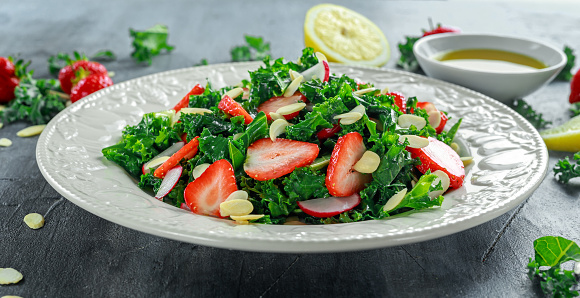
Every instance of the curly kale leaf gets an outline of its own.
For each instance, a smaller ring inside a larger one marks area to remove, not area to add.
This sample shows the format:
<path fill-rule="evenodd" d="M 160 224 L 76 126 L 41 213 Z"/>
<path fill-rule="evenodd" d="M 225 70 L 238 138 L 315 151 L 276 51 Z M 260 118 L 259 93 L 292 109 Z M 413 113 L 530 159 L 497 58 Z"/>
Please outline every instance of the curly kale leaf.
<path fill-rule="evenodd" d="M 187 135 L 188 141 L 192 139 L 196 136 L 200 136 L 204 129 L 208 129 L 211 134 L 224 134 L 229 135 L 232 130 L 232 123 L 224 118 L 216 116 L 215 113 L 206 113 L 202 114 L 181 114 L 180 120 L 183 125 L 183 130 Z"/>
<path fill-rule="evenodd" d="M 571 289 L 572 287 L 577 286 L 579 281 L 572 270 L 563 270 L 560 265 L 565 262 L 571 260 L 578 262 L 580 261 L 580 247 L 574 242 L 562 237 L 546 236 L 534 240 L 535 259 L 530 258 L 530 262 L 527 266 L 528 270 L 528 275 L 532 281 L 537 277 L 540 281 L 540 285 L 545 294 L 555 297 L 570 297 L 580 295 L 577 291 Z M 540 266 L 547 266 L 551 268 L 545 270 L 540 270 Z"/>
<path fill-rule="evenodd" d="M 55 91 L 60 90 L 60 83 L 56 80 L 36 80 L 32 78 L 31 73 L 27 73 L 21 79 L 20 83 L 15 89 L 15 97 L 4 110 L 0 111 L 0 122 L 5 124 L 21 120 L 28 121 L 34 124 L 43 124 L 47 123 L 55 116 L 66 107 L 66 100 L 60 97 Z"/>
<path fill-rule="evenodd" d="M 270 55 L 270 43 L 265 43 L 262 37 L 251 36 L 249 35 L 244 35 L 247 45 L 237 46 L 232 48 L 230 52 L 232 57 L 232 61 L 236 62 L 247 61 L 262 60 Z M 251 49 L 253 49 L 253 54 L 252 56 Z"/>
<path fill-rule="evenodd" d="M 289 198 L 296 201 L 302 201 L 314 198 L 325 198 L 330 196 L 325 184 L 325 175 L 319 171 L 314 170 L 308 167 L 303 167 L 301 168 L 297 168 L 287 177 L 283 179 L 284 190 L 288 195 Z"/>
<path fill-rule="evenodd" d="M 165 51 L 170 52 L 175 48 L 167 44 L 168 34 L 168 28 L 166 25 L 158 24 L 144 31 L 137 31 L 129 28 L 130 35 L 133 39 L 132 43 L 134 50 L 131 55 L 137 63 L 146 62 L 150 65 L 152 64 L 152 58 L 160 54 L 162 50 L 167 50 Z"/>
<path fill-rule="evenodd" d="M 528 120 L 536 129 L 542 129 L 552 123 L 552 122 L 544 120 L 542 113 L 537 113 L 533 108 L 522 99 L 517 99 L 513 105 L 513 109 L 518 113 Z"/>
<path fill-rule="evenodd" d="M 412 37 L 406 36 L 406 41 L 404 44 L 399 42 L 398 47 L 401 55 L 398 61 L 397 60 L 397 65 L 407 71 L 411 71 L 412 72 L 418 70 L 420 67 L 415 56 L 413 52 L 413 47 L 416 42 L 421 38 L 419 37 Z"/>
<path fill-rule="evenodd" d="M 564 67 L 561 72 L 557 75 L 556 79 L 560 80 L 569 81 L 572 79 L 573 75 L 571 71 L 574 66 L 575 62 L 575 56 L 572 49 L 567 46 L 565 46 L 563 50 L 566 55 L 567 59 L 566 65 Z"/>
<path fill-rule="evenodd" d="M 572 104 L 570 108 L 570 112 L 572 112 L 573 116 L 577 116 L 580 115 L 580 102 L 578 102 L 573 104 Z"/>
<path fill-rule="evenodd" d="M 564 160 L 559 160 L 556 164 L 553 170 L 554 171 L 554 175 L 560 183 L 566 184 L 572 179 L 580 176 L 580 152 L 575 153 L 573 158 L 577 163 L 573 164 L 567 155 Z"/>
<path fill-rule="evenodd" d="M 256 212 L 260 213 L 267 214 L 274 218 L 279 217 L 287 217 L 291 212 L 297 208 L 296 200 L 292 199 L 285 195 L 279 187 L 276 179 L 272 180 L 262 181 L 255 180 L 251 178 L 241 177 L 241 188 L 249 193 Z M 255 196 L 259 197 L 259 200 L 254 198 Z"/>

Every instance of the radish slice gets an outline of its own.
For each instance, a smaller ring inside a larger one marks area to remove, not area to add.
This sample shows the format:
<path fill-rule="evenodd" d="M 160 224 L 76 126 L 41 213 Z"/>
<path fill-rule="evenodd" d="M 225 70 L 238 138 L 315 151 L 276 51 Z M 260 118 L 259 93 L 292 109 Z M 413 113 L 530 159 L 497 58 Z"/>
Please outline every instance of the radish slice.
<path fill-rule="evenodd" d="M 175 186 L 178 182 L 181 176 L 183 170 L 182 166 L 179 165 L 175 167 L 168 171 L 163 180 L 158 191 L 155 196 L 156 199 L 160 200 L 170 192 Z"/>
<path fill-rule="evenodd" d="M 330 75 L 329 67 L 328 63 L 325 61 L 323 61 L 318 63 L 310 68 L 306 70 L 301 73 L 304 79 L 304 81 L 309 81 L 315 78 L 319 79 L 326 82 L 329 80 L 329 73 Z"/>
<path fill-rule="evenodd" d="M 310 200 L 304 201 L 300 201 L 297 203 L 300 209 L 307 214 L 316 217 L 322 218 L 331 217 L 352 209 L 358 205 L 361 201 L 360 195 L 356 193 L 352 195 L 345 197 L 337 197 L 321 198 Z"/>
<path fill-rule="evenodd" d="M 142 173 L 145 174 L 150 173 L 150 169 L 159 167 L 159 166 L 164 163 L 162 161 L 161 164 L 157 164 L 153 165 L 153 162 L 156 162 L 157 159 L 164 156 L 170 157 L 185 145 L 185 142 L 176 142 L 171 146 L 166 149 L 146 163 L 142 166 Z"/>

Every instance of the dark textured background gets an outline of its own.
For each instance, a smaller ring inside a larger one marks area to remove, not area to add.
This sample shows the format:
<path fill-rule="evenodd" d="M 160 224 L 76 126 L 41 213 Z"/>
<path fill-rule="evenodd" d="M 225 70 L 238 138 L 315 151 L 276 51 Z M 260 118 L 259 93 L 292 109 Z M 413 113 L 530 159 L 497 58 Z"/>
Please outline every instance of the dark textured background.
<path fill-rule="evenodd" d="M 128 229 L 101 219 L 77 207 L 59 195 L 40 174 L 35 159 L 36 138 L 18 138 L 15 133 L 29 124 L 17 123 L 0 129 L 0 136 L 14 141 L 13 147 L 0 148 L 0 268 L 11 267 L 23 272 L 24 278 L 18 285 L 0 286 L 0 296 L 12 294 L 27 297 L 167 297 L 192 296 L 206 297 L 347 296 L 417 296 L 492 297 L 539 296 L 541 291 L 526 277 L 526 264 L 533 253 L 532 240 L 545 235 L 559 235 L 580 242 L 580 181 L 576 180 L 566 186 L 559 185 L 550 173 L 530 198 L 515 209 L 489 222 L 457 234 L 422 243 L 369 251 L 331 254 L 273 254 L 230 251 L 172 241 Z M 211 63 L 229 62 L 229 48 L 243 42 L 243 34 L 261 35 L 270 42 L 273 56 L 295 58 L 303 46 L 303 22 L 305 13 L 314 3 L 307 1 L 98 1 L 53 1 L 1 0 L 0 5 L 0 56 L 19 54 L 21 58 L 33 61 L 36 77 L 47 77 L 46 60 L 51 54 L 76 50 L 90 54 L 105 48 L 117 53 L 119 60 L 105 65 L 117 74 L 112 80 L 119 82 L 161 71 L 192 66 L 205 57 Z M 495 2 L 379 1 L 349 2 L 338 2 L 367 16 L 383 30 L 391 44 L 392 58 L 386 67 L 393 68 L 398 55 L 396 44 L 406 35 L 415 35 L 428 26 L 427 19 L 462 28 L 464 32 L 479 32 L 513 35 L 542 40 L 558 47 L 567 44 L 580 52 L 580 2 Z M 136 65 L 129 57 L 131 50 L 128 28 L 145 29 L 157 23 L 169 25 L 170 34 L 169 43 L 176 46 L 173 53 L 155 58 L 152 66 Z M 567 100 L 569 83 L 554 82 L 525 99 L 557 125 L 570 119 Z M 21 221 L 30 211 L 46 215 L 46 226 L 38 230 L 31 230 Z M 550 152 L 550 169 L 558 159 L 570 154 Z"/>

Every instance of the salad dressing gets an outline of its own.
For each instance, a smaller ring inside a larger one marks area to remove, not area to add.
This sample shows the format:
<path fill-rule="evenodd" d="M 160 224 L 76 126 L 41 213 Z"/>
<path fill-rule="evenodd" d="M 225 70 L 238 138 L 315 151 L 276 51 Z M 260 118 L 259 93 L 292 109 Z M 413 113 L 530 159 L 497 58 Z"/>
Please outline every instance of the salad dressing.
<path fill-rule="evenodd" d="M 507 51 L 491 49 L 463 49 L 459 50 L 450 51 L 435 55 L 434 59 L 442 62 L 445 64 L 471 70 L 481 71 L 504 72 L 524 72 L 547 68 L 546 64 L 534 58 L 521 54 Z"/>

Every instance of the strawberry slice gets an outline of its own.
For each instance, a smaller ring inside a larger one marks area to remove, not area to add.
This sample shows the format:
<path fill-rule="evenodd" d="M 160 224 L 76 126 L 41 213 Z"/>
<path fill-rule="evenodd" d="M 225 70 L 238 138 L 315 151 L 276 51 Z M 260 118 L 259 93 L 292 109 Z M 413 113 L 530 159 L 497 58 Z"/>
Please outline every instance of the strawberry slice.
<path fill-rule="evenodd" d="M 429 145 L 423 148 L 413 148 L 407 147 L 406 150 L 410 152 L 412 157 L 420 159 L 421 163 L 417 168 L 421 173 L 425 173 L 428 169 L 434 172 L 440 170 L 446 173 L 450 179 L 450 186 L 454 188 L 460 188 L 463 184 L 465 176 L 464 166 L 458 154 L 450 147 L 444 143 L 434 138 L 428 137 Z"/>
<path fill-rule="evenodd" d="M 401 93 L 397 92 L 389 92 L 384 95 L 390 96 L 394 96 L 394 103 L 399 109 L 402 113 L 406 113 L 406 100 L 405 96 Z"/>
<path fill-rule="evenodd" d="M 219 101 L 218 107 L 219 109 L 232 116 L 244 116 L 245 122 L 245 124 L 250 124 L 253 120 L 253 119 L 245 109 L 237 102 L 227 95 L 224 95 L 220 102 Z"/>
<path fill-rule="evenodd" d="M 292 96 L 288 97 L 282 97 L 284 96 L 277 97 L 273 97 L 267 101 L 259 105 L 257 109 L 257 113 L 263 111 L 266 115 L 268 120 L 272 120 L 269 114 L 271 112 L 276 112 L 280 108 L 292 104 L 299 102 L 303 102 L 307 103 L 309 102 L 303 94 L 298 91 L 296 91 Z M 294 113 L 283 116 L 287 121 L 299 115 L 299 111 Z"/>
<path fill-rule="evenodd" d="M 372 178 L 370 174 L 359 173 L 353 169 L 354 164 L 360 159 L 366 150 L 362 136 L 357 132 L 351 132 L 339 138 L 333 150 L 327 170 L 327 174 L 325 183 L 331 195 L 337 197 L 344 197 L 352 195 L 359 192 L 365 188 L 365 184 L 371 182 Z"/>
<path fill-rule="evenodd" d="M 333 127 L 331 128 L 325 128 L 321 130 L 317 133 L 317 138 L 322 142 L 327 139 L 332 137 L 336 135 L 342 128 L 339 123 L 337 124 L 333 124 Z"/>
<path fill-rule="evenodd" d="M 158 178 L 164 178 L 167 172 L 174 167 L 179 164 L 182 159 L 188 160 L 194 157 L 197 153 L 199 144 L 198 137 L 194 138 L 175 153 L 171 157 L 155 170 L 153 175 Z"/>
<path fill-rule="evenodd" d="M 325 218 L 334 216 L 346 211 L 350 210 L 357 206 L 361 201 L 360 195 L 356 193 L 352 195 L 347 197 L 337 197 L 321 198 L 304 201 L 297 202 L 298 207 L 305 213 L 312 216 L 320 218 Z"/>
<path fill-rule="evenodd" d="M 442 112 L 440 112 L 441 116 L 441 121 L 439 125 L 436 129 L 437 134 L 439 134 L 444 131 L 443 130 L 448 120 L 448 118 L 446 114 Z"/>
<path fill-rule="evenodd" d="M 279 138 L 273 141 L 269 138 L 264 138 L 256 141 L 249 146 L 247 150 L 247 158 L 244 164 L 244 171 L 251 177 L 257 180 L 263 181 L 278 178 L 292 172 L 295 168 L 305 166 L 311 164 L 318 155 L 319 151 L 318 145 L 311 143 Z"/>
<path fill-rule="evenodd" d="M 220 204 L 226 200 L 231 193 L 238 190 L 232 165 L 226 159 L 222 159 L 215 162 L 211 165 L 196 179 L 188 184 L 184 192 L 184 198 L 187 205 L 191 211 L 197 214 L 221 217 L 219 210 Z"/>
<path fill-rule="evenodd" d="M 200 84 L 197 84 L 177 103 L 173 109 L 174 109 L 176 113 L 180 111 L 183 108 L 185 108 L 189 106 L 189 104 L 190 96 L 194 95 L 198 95 L 202 94 L 205 90 Z"/>

